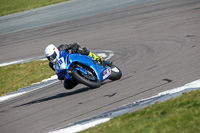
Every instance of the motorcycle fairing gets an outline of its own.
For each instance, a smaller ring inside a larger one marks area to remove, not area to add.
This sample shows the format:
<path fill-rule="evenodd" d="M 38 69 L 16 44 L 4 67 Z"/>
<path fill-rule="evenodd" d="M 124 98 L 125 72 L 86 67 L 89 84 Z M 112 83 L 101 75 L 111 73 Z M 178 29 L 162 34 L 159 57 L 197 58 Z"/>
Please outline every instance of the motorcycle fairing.
<path fill-rule="evenodd" d="M 56 65 L 53 65 L 54 68 L 57 75 L 58 76 L 64 77 L 68 79 L 70 79 L 70 77 L 67 71 L 69 67 L 70 63 L 69 64 L 68 59 L 69 53 L 66 53 L 65 50 L 61 50 L 60 52 L 60 56 L 58 60 Z"/>
<path fill-rule="evenodd" d="M 73 61 L 73 63 L 77 63 L 76 62 L 87 66 L 91 68 L 96 73 L 98 80 L 102 81 L 110 77 L 111 75 L 111 71 L 110 67 L 105 67 L 101 65 L 100 65 L 90 57 L 86 55 L 82 55 L 77 53 L 68 54 L 70 53 L 65 52 L 65 50 L 61 50 L 60 55 L 60 57 L 57 63 L 57 65 L 55 71 L 58 76 L 63 76 L 67 79 L 71 78 L 70 77 L 67 71 L 71 66 Z M 87 74 L 87 73 L 83 68 L 79 67 L 74 69 L 81 71 L 83 73 Z M 64 67 L 65 65 L 65 69 Z"/>
<path fill-rule="evenodd" d="M 70 54 L 69 56 L 69 60 L 70 62 L 74 61 L 72 62 L 77 62 L 85 65 L 91 68 L 92 69 L 93 69 L 97 76 L 98 80 L 102 81 L 105 80 L 105 79 L 110 77 L 111 73 L 110 67 L 105 67 L 101 65 L 100 65 L 90 57 L 86 55 L 76 54 Z M 105 74 L 104 71 L 108 71 L 109 72 Z"/>

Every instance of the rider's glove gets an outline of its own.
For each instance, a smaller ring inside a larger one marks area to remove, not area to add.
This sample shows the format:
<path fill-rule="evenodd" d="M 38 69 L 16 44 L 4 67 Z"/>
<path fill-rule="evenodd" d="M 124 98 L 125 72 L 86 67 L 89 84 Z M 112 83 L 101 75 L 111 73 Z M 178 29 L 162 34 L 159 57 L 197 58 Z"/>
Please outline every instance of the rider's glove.
<path fill-rule="evenodd" d="M 88 48 L 84 47 L 83 48 L 79 47 L 78 52 L 83 55 L 89 55 L 89 51 L 90 52 Z"/>
<path fill-rule="evenodd" d="M 80 46 L 78 43 L 74 43 L 74 45 L 73 43 L 71 47 L 72 53 L 77 53 L 78 50 Z"/>

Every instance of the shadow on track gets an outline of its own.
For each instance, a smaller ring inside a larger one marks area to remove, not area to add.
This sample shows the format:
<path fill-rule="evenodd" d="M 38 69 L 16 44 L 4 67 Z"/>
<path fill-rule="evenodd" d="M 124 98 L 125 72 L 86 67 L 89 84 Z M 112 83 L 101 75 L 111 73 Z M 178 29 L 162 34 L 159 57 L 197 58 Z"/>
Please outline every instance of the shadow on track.
<path fill-rule="evenodd" d="M 37 99 L 27 103 L 16 106 L 14 106 L 14 108 L 24 106 L 28 106 L 33 104 L 40 103 L 56 99 L 61 98 L 68 96 L 74 95 L 80 93 L 88 91 L 93 89 L 94 88 L 85 87 L 77 90 L 75 90 L 71 92 L 62 93 L 49 97 Z"/>
<path fill-rule="evenodd" d="M 13 107 L 15 108 L 25 106 L 34 105 L 32 104 L 40 103 L 56 99 L 61 98 L 68 96 L 74 95 L 77 94 L 88 91 L 93 89 L 97 89 L 97 88 L 83 87 L 85 88 L 78 89 L 70 92 L 62 93 L 49 97 L 37 99 L 27 103 L 16 106 Z M 112 82 L 113 81 L 109 81 L 102 83 L 102 86 L 105 84 Z"/>

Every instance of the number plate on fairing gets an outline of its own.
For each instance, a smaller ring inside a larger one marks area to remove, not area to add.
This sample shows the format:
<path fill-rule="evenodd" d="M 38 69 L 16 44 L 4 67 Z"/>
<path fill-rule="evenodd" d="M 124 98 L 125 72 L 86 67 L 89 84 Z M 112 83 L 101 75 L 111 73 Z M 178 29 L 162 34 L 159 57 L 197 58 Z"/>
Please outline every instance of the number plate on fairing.
<path fill-rule="evenodd" d="M 103 76 L 103 81 L 105 79 L 111 75 L 111 69 L 109 68 L 105 70 L 104 69 Z"/>

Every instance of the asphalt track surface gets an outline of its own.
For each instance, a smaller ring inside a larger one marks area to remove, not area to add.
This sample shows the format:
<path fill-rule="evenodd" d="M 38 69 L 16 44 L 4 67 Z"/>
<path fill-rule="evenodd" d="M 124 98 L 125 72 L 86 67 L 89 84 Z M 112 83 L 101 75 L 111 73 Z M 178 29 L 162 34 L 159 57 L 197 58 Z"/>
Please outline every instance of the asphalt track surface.
<path fill-rule="evenodd" d="M 162 91 L 180 86 L 200 78 L 200 73 L 200 4 L 199 0 L 161 0 L 153 2 L 124 8 L 100 14 L 63 22 L 41 27 L 0 36 L 1 62 L 37 56 L 42 55 L 46 44 L 53 43 L 57 44 L 66 42 L 68 43 L 77 41 L 93 50 L 97 49 L 110 50 L 114 51 L 115 55 L 111 60 L 122 70 L 123 76 L 119 81 L 111 82 L 107 80 L 100 88 L 93 89 L 80 85 L 71 90 L 65 90 L 60 82 L 10 100 L 0 103 L 0 129 L 1 133 L 40 133 L 47 132 L 51 130 L 101 113 L 118 107 L 131 102 L 154 95 Z"/>

